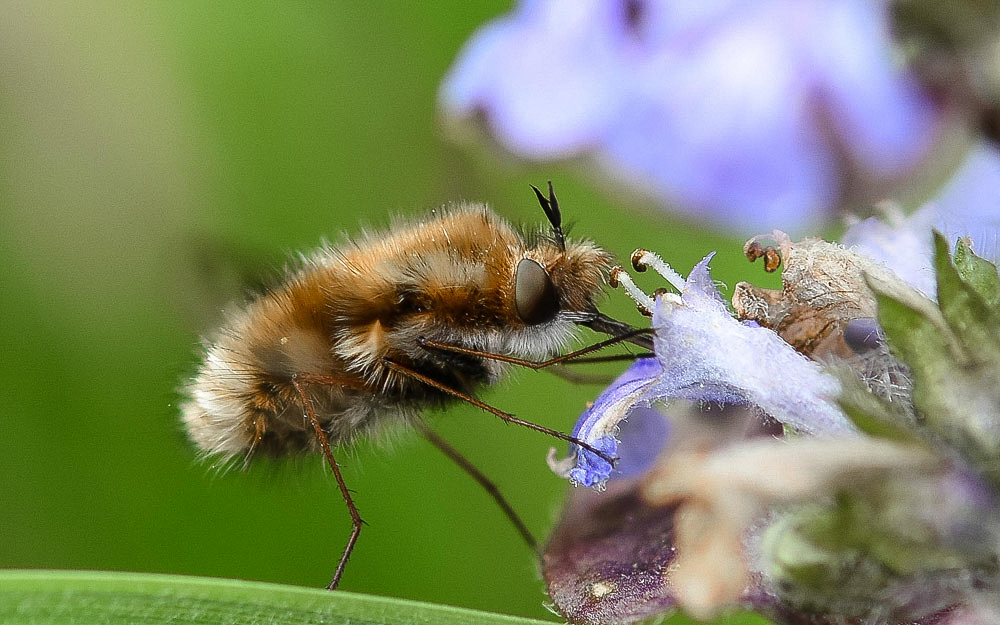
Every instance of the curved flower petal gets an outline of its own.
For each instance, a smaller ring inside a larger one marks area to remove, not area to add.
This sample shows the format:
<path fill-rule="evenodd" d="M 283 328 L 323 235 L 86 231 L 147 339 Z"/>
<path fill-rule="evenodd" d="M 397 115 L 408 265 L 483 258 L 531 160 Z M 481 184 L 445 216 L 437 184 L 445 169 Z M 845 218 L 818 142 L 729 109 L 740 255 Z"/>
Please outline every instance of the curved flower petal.
<path fill-rule="evenodd" d="M 708 269 L 709 255 L 695 267 L 684 285 L 679 304 L 668 298 L 659 298 L 653 316 L 655 359 L 640 360 L 610 386 L 584 414 L 574 431 L 576 437 L 611 455 L 618 452 L 617 428 L 633 408 L 659 401 L 676 400 L 727 405 L 749 406 L 769 417 L 797 430 L 812 433 L 854 433 L 854 428 L 833 401 L 840 389 L 836 379 L 822 372 L 820 366 L 798 353 L 772 330 L 738 322 L 729 312 L 710 277 Z M 601 487 L 612 475 L 612 468 L 607 462 L 586 450 L 574 449 L 570 465 L 554 463 L 555 471 L 579 484 Z M 649 441 L 657 452 L 664 441 Z"/>
<path fill-rule="evenodd" d="M 816 433 L 837 433 L 854 432 L 853 426 L 833 401 L 840 390 L 836 379 L 822 372 L 820 366 L 801 355 L 771 330 L 740 323 L 731 316 L 708 273 L 709 256 L 691 271 L 680 307 L 663 302 L 654 313 L 653 324 L 656 329 L 655 350 L 664 370 L 653 392 L 658 397 L 756 406 L 771 418 L 803 432 Z"/>
<path fill-rule="evenodd" d="M 612 383 L 584 413 L 573 431 L 573 436 L 591 445 L 612 457 L 617 456 L 619 443 L 619 425 L 625 418 L 662 371 L 659 361 L 651 357 L 638 360 L 624 373 Z M 581 453 L 577 447 L 575 454 L 562 461 L 550 460 L 550 465 L 557 474 L 585 486 L 600 486 L 612 475 L 612 467 L 607 461 L 589 452 Z M 660 447 L 650 440 L 654 455 L 659 452 Z"/>
<path fill-rule="evenodd" d="M 996 436 L 998 347 L 996 336 L 1000 288 L 995 266 L 976 257 L 961 243 L 952 261 L 945 240 L 935 238 L 939 306 L 903 287 L 905 298 L 885 285 L 901 286 L 897 277 L 848 251 L 817 240 L 782 244 L 784 294 L 821 308 L 833 306 L 828 296 L 847 297 L 855 305 L 842 332 L 851 349 L 843 359 L 841 403 L 865 433 L 856 432 L 827 398 L 840 389 L 810 363 L 772 344 L 773 332 L 755 324 L 739 324 L 729 314 L 709 276 L 706 257 L 685 281 L 653 254 L 641 250 L 632 256 L 637 269 L 652 268 L 682 292 L 653 300 L 637 289 L 626 273 L 615 276 L 641 309 L 653 310 L 656 363 L 637 363 L 583 417 L 577 434 L 615 446 L 624 460 L 639 449 L 641 470 L 613 471 L 586 457 L 569 471 L 607 487 L 607 492 L 575 489 L 542 560 L 548 589 L 561 614 L 578 623 L 629 623 L 675 607 L 703 619 L 735 606 L 749 607 L 785 625 L 855 622 L 925 625 L 993 623 L 998 612 L 996 555 L 1000 534 Z M 914 376 L 914 393 L 897 398 L 872 391 L 860 353 L 890 347 Z M 774 437 L 761 413 L 823 436 Z M 694 400 L 702 410 L 671 406 L 669 429 L 656 424 L 665 419 L 646 404 L 675 399 Z M 860 304 L 868 289 L 843 285 L 862 278 L 879 294 L 877 311 Z M 943 332 L 957 335 L 949 347 L 929 344 Z M 650 447 L 663 450 L 651 467 L 646 459 Z M 704 409 L 717 403 L 744 410 Z M 933 308 L 941 323 L 927 322 Z M 960 390 L 941 395 L 941 385 Z"/>
<path fill-rule="evenodd" d="M 883 175 L 911 165 L 930 145 L 935 113 L 926 95 L 918 86 L 912 76 L 905 75 L 896 65 L 891 50 L 889 6 L 883 2 L 869 2 L 862 8 L 851 2 L 813 2 L 813 25 L 801 32 L 809 39 L 802 42 L 816 79 L 815 89 L 830 112 L 830 121 L 837 126 L 840 136 L 847 139 L 843 145 L 862 165 L 878 175 Z"/>

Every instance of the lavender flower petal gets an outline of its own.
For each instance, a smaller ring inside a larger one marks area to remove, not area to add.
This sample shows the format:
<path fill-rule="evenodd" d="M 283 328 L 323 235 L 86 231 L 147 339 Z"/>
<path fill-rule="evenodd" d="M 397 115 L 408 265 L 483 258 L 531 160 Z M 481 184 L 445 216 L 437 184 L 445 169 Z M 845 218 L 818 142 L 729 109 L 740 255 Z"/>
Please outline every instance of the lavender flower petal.
<path fill-rule="evenodd" d="M 709 256 L 692 270 L 682 296 L 683 306 L 660 305 L 654 313 L 653 324 L 656 329 L 655 350 L 664 370 L 652 392 L 657 398 L 681 398 L 698 401 L 713 401 L 728 404 L 747 404 L 759 407 L 768 416 L 800 431 L 811 433 L 849 433 L 855 429 L 833 401 L 839 390 L 839 385 L 833 377 L 822 372 L 820 366 L 797 353 L 773 331 L 740 323 L 732 317 L 711 280 L 708 270 Z"/>
<path fill-rule="evenodd" d="M 617 438 L 619 425 L 653 382 L 661 374 L 662 368 L 658 360 L 652 357 L 638 360 L 608 387 L 584 413 L 573 431 L 573 435 L 613 457 L 617 455 L 619 442 Z M 612 474 L 612 467 L 607 461 L 590 452 L 574 446 L 573 454 L 564 461 L 550 461 L 550 465 L 556 473 L 586 487 L 602 485 Z M 660 447 L 656 447 L 652 453 L 658 453 Z"/>
<path fill-rule="evenodd" d="M 837 2 L 813 3 L 812 27 L 801 31 L 809 40 L 801 42 L 809 57 L 807 63 L 813 70 L 815 92 L 832 113 L 831 121 L 837 125 L 840 136 L 848 139 L 844 146 L 862 164 L 880 176 L 913 165 L 914 158 L 929 147 L 935 115 L 926 97 L 913 78 L 900 72 L 891 52 L 889 5 L 884 2 Z"/>
<path fill-rule="evenodd" d="M 608 489 L 605 493 L 575 489 L 542 560 L 550 595 L 560 613 L 573 623 L 628 623 L 677 607 L 698 618 L 710 618 L 735 605 L 752 608 L 785 625 L 881 622 L 893 625 L 975 625 L 994 622 L 1000 609 L 996 596 L 996 547 L 1000 533 L 996 481 L 969 454 L 967 440 L 952 441 L 947 434 L 965 421 L 954 419 L 968 402 L 993 415 L 992 403 L 976 402 L 976 386 L 997 376 L 986 374 L 961 387 L 971 391 L 942 403 L 916 402 L 923 420 L 901 420 L 891 401 L 847 404 L 859 423 L 892 423 L 893 429 L 868 428 L 859 435 L 831 400 L 841 387 L 767 328 L 733 319 L 710 278 L 707 257 L 683 280 L 653 254 L 639 250 L 633 257 L 636 268 L 652 268 L 682 292 L 652 301 L 623 273 L 617 279 L 642 309 L 653 309 L 655 361 L 636 364 L 605 393 L 579 423 L 577 436 L 615 448 L 625 460 L 640 450 L 637 465 L 614 471 L 577 450 L 577 464 L 564 473 Z M 937 241 L 943 315 L 974 337 L 982 335 L 984 301 L 969 310 L 956 309 L 962 270 L 940 260 L 947 246 Z M 853 354 L 907 343 L 887 325 L 884 335 L 871 313 L 851 318 L 843 334 Z M 836 262 L 814 267 L 813 286 L 795 272 L 788 257 L 783 279 L 796 278 L 794 290 L 845 293 Z M 937 378 L 954 385 L 972 364 L 943 350 Z M 647 405 L 678 399 L 700 404 L 701 412 L 680 412 L 681 405 L 671 405 L 669 427 L 644 428 L 665 418 Z M 762 414 L 818 436 L 794 436 L 779 440 L 763 429 Z M 742 420 L 719 419 L 715 403 L 742 408 Z M 864 272 L 873 285 L 895 281 L 883 267 Z M 948 425 L 944 435 L 928 427 L 939 421 Z M 647 455 L 659 450 L 661 455 L 650 467 Z M 924 389 L 934 388 L 936 379 L 919 381 Z M 857 270 L 849 263 L 838 268 L 845 274 Z M 985 350 L 991 339 L 970 342 Z M 980 271 L 996 271 L 987 262 Z M 785 246 L 782 253 L 802 250 Z"/>
<path fill-rule="evenodd" d="M 855 429 L 832 400 L 838 394 L 839 384 L 833 377 L 823 373 L 818 365 L 799 354 L 771 330 L 738 322 L 730 314 L 709 275 L 709 255 L 694 268 L 685 284 L 680 305 L 660 297 L 653 319 L 656 358 L 638 361 L 608 388 L 583 415 L 574 431 L 576 437 L 609 454 L 618 454 L 617 428 L 633 408 L 659 401 L 678 399 L 702 403 L 752 406 L 769 417 L 803 432 L 816 433 L 851 433 Z M 549 461 L 556 472 L 578 484 L 601 487 L 613 473 L 608 462 L 585 450 L 575 449 L 566 461 Z M 649 442 L 658 451 L 663 440 Z"/>
<path fill-rule="evenodd" d="M 927 151 L 939 113 L 926 95 L 894 65 L 887 2 L 866 0 L 762 1 L 718 0 L 700 3 L 671 3 L 664 0 L 605 2 L 598 0 L 531 0 L 482 29 L 468 45 L 442 85 L 440 101 L 447 118 L 455 120 L 484 119 L 501 144 L 526 158 L 594 157 L 614 181 L 643 185 L 673 208 L 710 218 L 729 227 L 794 228 L 824 215 L 838 203 L 845 178 L 857 167 L 883 179 L 905 173 Z"/>
<path fill-rule="evenodd" d="M 610 119 L 617 115 L 625 92 L 621 36 L 611 25 L 624 20 L 623 4 L 591 0 L 534 0 L 522 4 L 516 12 L 485 26 L 464 49 L 442 86 L 440 101 L 447 117 L 462 118 L 483 115 L 501 143 L 511 150 L 531 158 L 560 158 L 570 156 L 594 145 Z"/>

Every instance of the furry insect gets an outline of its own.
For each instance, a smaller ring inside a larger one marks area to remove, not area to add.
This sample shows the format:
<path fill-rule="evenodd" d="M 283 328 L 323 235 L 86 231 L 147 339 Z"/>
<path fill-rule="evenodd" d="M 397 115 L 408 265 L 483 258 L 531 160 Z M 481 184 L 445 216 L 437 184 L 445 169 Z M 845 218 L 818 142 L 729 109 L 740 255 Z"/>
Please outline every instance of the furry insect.
<path fill-rule="evenodd" d="M 186 388 L 181 416 L 190 438 L 204 454 L 231 461 L 261 453 L 274 456 L 321 451 L 332 469 L 352 519 L 353 529 L 328 588 L 336 589 L 363 524 L 331 449 L 396 423 L 415 427 L 487 489 L 532 547 L 533 537 L 490 481 L 420 421 L 422 411 L 460 399 L 508 421 L 576 444 L 610 460 L 605 454 L 566 434 L 512 416 L 474 398 L 476 390 L 497 381 L 511 364 L 541 368 L 626 339 L 646 346 L 648 337 L 598 312 L 595 304 L 612 262 L 611 256 L 591 242 L 565 240 L 558 204 L 550 184 L 548 198 L 533 187 L 551 225 L 551 232 L 521 235 L 483 205 L 467 204 L 436 212 L 423 221 L 397 225 L 386 233 L 370 234 L 337 247 L 326 246 L 305 257 L 277 288 L 230 312 L 224 326 L 207 341 L 204 362 Z M 567 343 L 579 324 L 614 337 L 574 353 L 553 358 Z"/>

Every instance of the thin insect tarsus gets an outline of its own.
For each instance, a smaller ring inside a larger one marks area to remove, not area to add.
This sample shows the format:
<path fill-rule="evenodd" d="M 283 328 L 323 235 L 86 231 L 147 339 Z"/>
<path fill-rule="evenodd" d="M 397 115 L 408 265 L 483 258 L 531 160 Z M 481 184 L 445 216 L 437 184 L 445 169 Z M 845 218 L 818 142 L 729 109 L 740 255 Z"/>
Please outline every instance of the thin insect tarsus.
<path fill-rule="evenodd" d="M 411 378 L 490 413 L 504 421 L 530 429 L 576 445 L 600 457 L 614 466 L 617 459 L 612 457 L 582 440 L 575 437 L 535 423 L 521 419 L 509 413 L 500 410 L 474 397 L 431 378 L 399 363 L 386 358 L 382 361 L 385 366 L 397 373 Z M 425 348 L 442 349 L 463 353 L 469 350 L 465 348 L 434 343 L 430 341 L 425 341 Z"/>
<path fill-rule="evenodd" d="M 301 401 L 306 415 L 313 426 L 314 432 L 326 459 L 333 472 L 339 488 L 352 520 L 352 530 L 331 580 L 327 586 L 327 590 L 335 590 L 338 586 L 350 556 L 365 524 L 351 496 L 351 491 L 347 486 L 338 464 L 333 455 L 326 433 L 318 419 L 312 404 L 299 379 L 301 376 L 295 375 L 292 380 L 292 384 Z"/>
<path fill-rule="evenodd" d="M 502 494 L 496 484 L 488 478 L 465 457 L 436 433 L 421 422 L 417 422 L 415 426 L 425 438 L 477 482 L 494 500 L 527 544 L 532 551 L 537 551 L 537 542 L 527 526 Z"/>

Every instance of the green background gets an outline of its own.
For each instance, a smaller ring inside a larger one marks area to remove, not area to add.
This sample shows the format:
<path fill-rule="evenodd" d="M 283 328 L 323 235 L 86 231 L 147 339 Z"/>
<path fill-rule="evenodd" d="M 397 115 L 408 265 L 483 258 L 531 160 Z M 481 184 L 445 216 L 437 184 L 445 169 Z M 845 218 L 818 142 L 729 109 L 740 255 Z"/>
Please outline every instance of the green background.
<path fill-rule="evenodd" d="M 290 253 L 389 219 L 389 215 L 417 213 L 455 199 L 483 200 L 512 221 L 534 223 L 542 216 L 527 184 L 552 180 L 577 235 L 592 236 L 623 259 L 638 245 L 657 249 L 683 274 L 708 251 L 719 249 L 714 276 L 731 286 L 743 274 L 758 276 L 740 257 L 740 237 L 714 238 L 655 213 L 652 206 L 608 190 L 569 164 L 519 164 L 479 147 L 448 142 L 434 103 L 441 78 L 476 27 L 510 7 L 494 2 L 375 3 L 212 0 L 71 3 L 15 0 L 0 10 L 0 300 L 0 567 L 99 569 L 209 575 L 319 587 L 326 584 L 351 526 L 335 485 L 318 457 L 218 474 L 196 459 L 177 422 L 177 388 L 196 366 L 199 334 L 209 329 L 246 279 L 274 274 Z M 339 455 L 368 524 L 342 583 L 345 589 L 550 619 L 533 557 L 482 490 L 419 437 L 400 435 L 385 445 L 363 444 Z M 501 423 L 475 409 L 459 405 L 431 418 L 441 433 L 498 483 L 535 532 L 543 536 L 556 517 L 568 484 L 549 473 L 544 456 L 554 441 Z M 487 402 L 565 431 L 600 387 L 573 385 L 550 374 L 526 371 L 483 395 Z M 633 323 L 644 323 L 622 293 L 609 293 L 604 310 Z"/>

